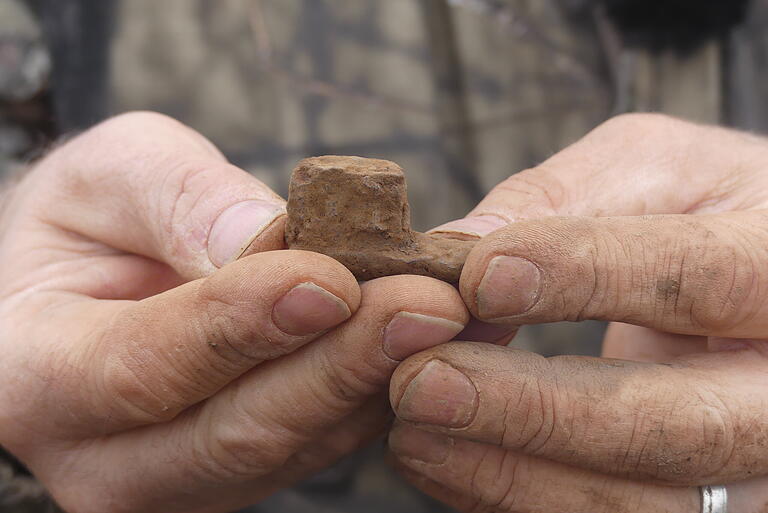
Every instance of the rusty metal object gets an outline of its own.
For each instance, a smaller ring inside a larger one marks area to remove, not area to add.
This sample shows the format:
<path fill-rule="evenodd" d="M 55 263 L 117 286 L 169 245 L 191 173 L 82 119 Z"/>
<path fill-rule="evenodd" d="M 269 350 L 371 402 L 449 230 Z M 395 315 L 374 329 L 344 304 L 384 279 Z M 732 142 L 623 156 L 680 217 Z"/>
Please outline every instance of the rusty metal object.
<path fill-rule="evenodd" d="M 390 161 L 342 156 L 325 156 L 305 159 L 296 166 L 291 179 L 287 209 L 286 241 L 289 248 L 313 251 L 331 256 L 349 268 L 358 279 L 365 280 L 396 274 L 413 274 L 429 276 L 451 283 L 458 283 L 465 258 L 475 242 L 443 238 L 411 230 L 405 178 L 403 171 L 398 165 Z"/>

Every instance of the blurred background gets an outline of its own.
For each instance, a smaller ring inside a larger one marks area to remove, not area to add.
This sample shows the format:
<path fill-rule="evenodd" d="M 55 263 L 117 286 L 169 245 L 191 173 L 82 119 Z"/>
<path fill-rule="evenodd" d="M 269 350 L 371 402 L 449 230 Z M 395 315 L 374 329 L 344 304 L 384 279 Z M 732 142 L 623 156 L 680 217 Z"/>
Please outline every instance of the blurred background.
<path fill-rule="evenodd" d="M 285 195 L 290 171 L 301 157 L 326 154 L 362 155 L 396 161 L 406 170 L 414 225 L 423 230 L 466 214 L 493 186 L 515 172 L 536 165 L 614 114 L 635 111 L 659 111 L 702 122 L 722 124 L 762 132 L 768 128 L 768 0 L 473 0 L 0 0 L 0 176 L 12 179 L 57 142 L 127 109 L 155 110 L 173 116 L 210 138 L 231 160 Z M 417 513 L 442 510 L 401 483 L 383 463 L 381 445 L 343 461 L 337 467 L 248 511 L 256 512 L 397 511 Z M 590 322 L 524 328 L 513 344 L 542 354 L 598 354 L 603 324 Z"/>

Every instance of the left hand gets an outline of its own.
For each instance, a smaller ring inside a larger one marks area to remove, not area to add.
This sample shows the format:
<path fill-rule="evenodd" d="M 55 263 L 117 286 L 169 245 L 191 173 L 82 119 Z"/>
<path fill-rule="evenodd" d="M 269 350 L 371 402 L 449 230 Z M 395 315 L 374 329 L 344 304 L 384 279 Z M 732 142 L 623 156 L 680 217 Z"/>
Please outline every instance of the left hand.
<path fill-rule="evenodd" d="M 494 190 L 468 218 L 437 230 L 481 235 L 500 227 L 471 251 L 461 279 L 461 293 L 474 315 L 483 320 L 514 325 L 589 319 L 612 320 L 604 344 L 604 359 L 568 356 L 545 359 L 538 355 L 486 344 L 453 342 L 419 353 L 401 364 L 393 377 L 389 395 L 399 420 L 390 435 L 390 446 L 405 474 L 421 489 L 463 511 L 534 513 L 700 513 L 699 485 L 728 485 L 730 513 L 768 512 L 768 229 L 768 141 L 747 134 L 650 115 L 628 115 L 610 121 L 537 168 L 516 175 Z"/>
<path fill-rule="evenodd" d="M 54 150 L 8 191 L 0 216 L 0 445 L 26 464 L 63 510 L 75 513 L 220 513 L 253 503 L 320 470 L 374 438 L 387 426 L 390 412 L 385 395 L 391 374 L 402 359 L 431 345 L 451 340 L 464 326 L 469 316 L 458 292 L 448 284 L 423 276 L 391 276 L 359 284 L 348 270 L 328 256 L 302 251 L 283 251 L 283 200 L 246 172 L 230 164 L 204 136 L 163 115 L 136 112 L 109 119 Z"/>

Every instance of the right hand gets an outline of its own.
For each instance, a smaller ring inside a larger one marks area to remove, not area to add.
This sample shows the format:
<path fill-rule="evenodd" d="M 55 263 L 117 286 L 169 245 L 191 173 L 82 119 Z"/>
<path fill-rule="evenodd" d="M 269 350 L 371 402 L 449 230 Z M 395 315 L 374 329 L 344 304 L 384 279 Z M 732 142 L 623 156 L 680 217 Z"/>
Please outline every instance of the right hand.
<path fill-rule="evenodd" d="M 380 433 L 389 414 L 385 391 L 397 362 L 420 350 L 453 339 L 469 318 L 458 292 L 447 284 L 423 277 L 401 276 L 378 279 L 360 286 L 348 270 L 327 256 L 299 251 L 268 251 L 283 249 L 284 202 L 255 178 L 227 163 L 209 141 L 181 124 L 157 114 L 133 113 L 108 121 L 55 150 L 9 191 L 0 219 L 0 443 L 26 463 L 64 508 L 73 512 L 220 512 L 247 505 L 326 466 Z"/>
<path fill-rule="evenodd" d="M 768 140 L 750 134 L 694 124 L 659 115 L 633 114 L 612 119 L 536 168 L 515 175 L 492 191 L 470 216 L 437 229 L 467 237 L 500 228 L 474 246 L 465 263 L 459 287 L 471 311 L 482 320 L 508 326 L 591 319 L 612 321 L 605 338 L 602 358 L 563 356 L 547 358 L 517 350 L 476 344 L 446 344 L 405 360 L 392 379 L 391 395 L 398 422 L 389 442 L 410 479 L 421 489 L 463 511 L 575 513 L 701 512 L 700 485 L 728 485 L 730 511 L 764 513 L 768 503 L 768 178 Z"/>

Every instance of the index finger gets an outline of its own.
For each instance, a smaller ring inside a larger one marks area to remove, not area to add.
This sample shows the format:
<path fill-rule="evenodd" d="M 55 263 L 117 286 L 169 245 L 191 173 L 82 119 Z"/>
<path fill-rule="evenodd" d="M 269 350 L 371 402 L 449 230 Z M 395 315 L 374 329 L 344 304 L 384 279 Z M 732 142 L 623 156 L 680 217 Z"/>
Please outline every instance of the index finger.
<path fill-rule="evenodd" d="M 403 362 L 393 377 L 389 395 L 398 418 L 429 429 L 609 474 L 681 484 L 717 484 L 768 474 L 768 401 L 754 392 L 768 387 L 765 353 L 754 350 L 690 356 L 668 365 L 568 356 L 547 359 L 535 354 L 474 343 L 452 343 L 425 351 Z"/>
<path fill-rule="evenodd" d="M 523 325 L 549 322 L 591 319 L 623 322 L 680 334 L 744 338 L 761 337 L 768 332 L 765 265 L 768 260 L 766 226 L 768 211 L 750 211 L 713 215 L 668 215 L 635 217 L 573 218 L 552 218 L 515 223 L 480 241 L 471 251 L 463 268 L 460 284 L 462 295 L 472 312 L 482 320 Z"/>
<path fill-rule="evenodd" d="M 246 253 L 284 248 L 285 201 L 259 180 L 233 165 L 202 135 L 174 120 L 160 114 L 139 112 L 121 115 L 96 126 L 55 151 L 40 163 L 25 186 L 30 188 L 26 205 L 36 218 L 68 235 L 76 234 L 119 250 L 144 256 L 167 264 L 187 280 L 205 276 Z M 27 231 L 26 237 L 18 238 L 25 246 L 42 245 Z M 17 248 L 19 255 L 28 252 L 29 248 Z"/>
<path fill-rule="evenodd" d="M 723 201 L 738 202 L 741 208 L 753 208 L 761 199 L 752 191 L 762 189 L 756 182 L 765 180 L 762 165 L 768 158 L 768 144 L 765 139 L 741 132 L 717 127 L 700 125 L 658 114 L 634 113 L 615 117 L 602 124 L 577 142 L 535 167 L 515 174 L 494 188 L 466 218 L 435 228 L 432 232 L 460 238 L 474 238 L 486 235 L 508 224 L 522 220 L 553 216 L 583 216 L 587 217 L 714 212 L 725 210 Z"/>

